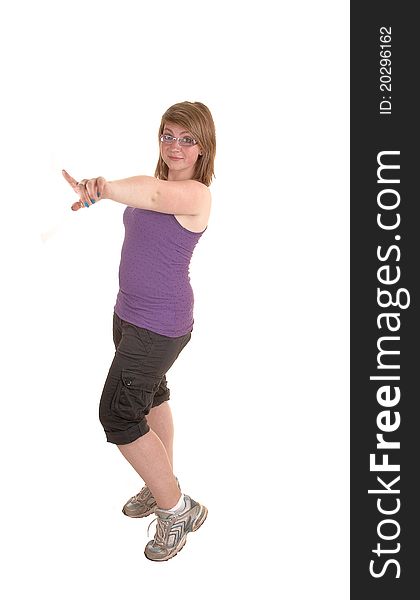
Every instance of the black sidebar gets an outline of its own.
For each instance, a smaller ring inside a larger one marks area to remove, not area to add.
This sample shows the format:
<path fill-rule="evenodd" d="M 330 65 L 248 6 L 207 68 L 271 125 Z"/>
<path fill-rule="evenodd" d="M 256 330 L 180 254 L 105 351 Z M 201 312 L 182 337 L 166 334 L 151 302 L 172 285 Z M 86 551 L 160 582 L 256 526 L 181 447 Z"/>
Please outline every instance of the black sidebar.
<path fill-rule="evenodd" d="M 420 499 L 420 424 L 419 417 L 420 391 L 420 285 L 420 212 L 419 123 L 420 101 L 419 69 L 420 24 L 414 13 L 416 2 L 374 1 L 351 2 L 351 508 L 351 598 L 355 600 L 400 600 L 420 598 L 420 549 L 419 545 Z"/>

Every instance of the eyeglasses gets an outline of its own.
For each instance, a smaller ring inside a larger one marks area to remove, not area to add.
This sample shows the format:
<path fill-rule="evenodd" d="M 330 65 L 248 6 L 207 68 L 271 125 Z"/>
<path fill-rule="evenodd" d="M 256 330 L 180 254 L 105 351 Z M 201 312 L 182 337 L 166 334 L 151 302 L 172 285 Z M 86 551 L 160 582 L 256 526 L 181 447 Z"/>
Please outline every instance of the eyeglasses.
<path fill-rule="evenodd" d="M 185 146 L 190 147 L 196 145 L 198 142 L 194 139 L 190 137 L 186 137 L 178 138 L 173 136 L 169 134 L 164 134 L 160 136 L 160 141 L 165 144 L 170 145 L 174 143 L 176 141 L 178 141 L 180 146 Z"/>

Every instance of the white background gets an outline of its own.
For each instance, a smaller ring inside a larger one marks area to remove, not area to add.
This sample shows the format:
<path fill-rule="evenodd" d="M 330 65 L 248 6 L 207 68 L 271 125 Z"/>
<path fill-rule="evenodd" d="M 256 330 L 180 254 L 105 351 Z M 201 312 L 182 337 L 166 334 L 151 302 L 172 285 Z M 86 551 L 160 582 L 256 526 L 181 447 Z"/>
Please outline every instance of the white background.
<path fill-rule="evenodd" d="M 349 598 L 348 435 L 349 391 L 348 266 L 349 160 L 349 2 L 325 1 L 196 2 L 80 1 L 70 3 L 43 1 L 16 2 L 1 10 L 2 95 L 1 124 L 1 202 L 2 360 L 1 419 L 2 495 L 1 500 L 2 596 L 8 599 L 139 598 L 205 599 L 235 597 L 339 600 Z M 142 484 L 114 446 L 107 444 L 97 416 L 99 398 L 113 353 L 111 328 L 123 231 L 122 206 L 107 200 L 73 214 L 69 207 L 77 198 L 60 173 L 63 167 L 77 179 L 102 175 L 108 179 L 153 173 L 158 156 L 157 129 L 166 107 L 183 100 L 200 100 L 211 108 L 217 128 L 216 179 L 212 187 L 213 207 L 209 228 L 198 244 L 190 268 L 196 302 L 193 338 L 168 375 L 175 426 L 175 469 L 184 491 L 210 508 L 208 520 L 175 559 L 158 565 L 143 556 L 147 526 L 152 519 L 129 520 L 121 514 L 121 506 Z M 43 242 L 40 235 L 59 224 L 53 236 Z"/>

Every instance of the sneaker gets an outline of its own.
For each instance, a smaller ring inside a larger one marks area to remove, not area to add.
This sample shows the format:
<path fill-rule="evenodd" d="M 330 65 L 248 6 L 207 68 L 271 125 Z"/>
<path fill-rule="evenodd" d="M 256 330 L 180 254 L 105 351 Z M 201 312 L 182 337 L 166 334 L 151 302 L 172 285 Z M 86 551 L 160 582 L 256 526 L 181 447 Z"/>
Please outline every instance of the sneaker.
<path fill-rule="evenodd" d="M 145 517 L 153 513 L 157 507 L 157 504 L 150 490 L 147 486 L 144 486 L 140 492 L 127 501 L 122 510 L 125 515 L 134 518 L 138 518 Z M 179 489 L 181 490 L 178 479 L 176 479 Z"/>
<path fill-rule="evenodd" d="M 182 549 L 186 542 L 187 533 L 195 531 L 203 524 L 207 516 L 208 511 L 206 507 L 191 499 L 188 495 L 184 495 L 185 503 L 185 507 L 176 513 L 157 508 L 155 512 L 157 521 L 156 530 L 154 539 L 148 542 L 145 548 L 145 555 L 149 560 L 156 561 L 166 561 L 173 557 Z M 154 519 L 149 526 L 154 522 Z"/>

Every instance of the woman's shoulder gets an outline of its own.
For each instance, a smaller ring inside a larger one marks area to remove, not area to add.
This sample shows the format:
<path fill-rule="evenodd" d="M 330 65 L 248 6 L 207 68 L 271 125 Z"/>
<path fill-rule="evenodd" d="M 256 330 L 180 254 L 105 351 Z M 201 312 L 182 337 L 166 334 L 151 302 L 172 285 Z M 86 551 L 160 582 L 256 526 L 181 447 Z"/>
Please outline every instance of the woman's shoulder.
<path fill-rule="evenodd" d="M 203 233 L 207 227 L 211 210 L 211 193 L 209 187 L 199 181 L 193 180 L 188 180 L 199 195 L 199 209 L 197 213 L 193 215 L 184 214 L 186 215 L 178 214 L 174 216 L 177 221 L 186 229 L 194 233 Z"/>

